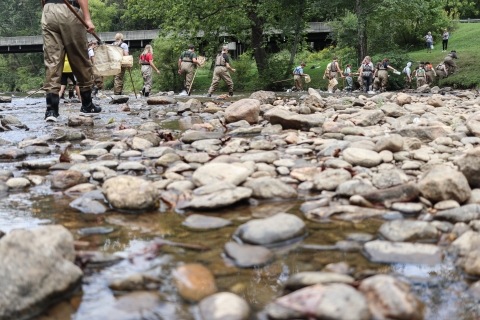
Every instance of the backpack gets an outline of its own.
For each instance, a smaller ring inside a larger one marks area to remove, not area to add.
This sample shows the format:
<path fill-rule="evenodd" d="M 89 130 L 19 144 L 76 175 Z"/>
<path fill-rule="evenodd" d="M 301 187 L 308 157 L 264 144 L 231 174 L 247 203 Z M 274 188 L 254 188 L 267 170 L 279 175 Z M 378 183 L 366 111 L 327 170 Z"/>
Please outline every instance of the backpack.
<path fill-rule="evenodd" d="M 425 69 L 421 68 L 420 67 L 417 71 L 416 75 L 418 76 L 416 77 L 425 77 Z"/>
<path fill-rule="evenodd" d="M 432 70 L 429 65 L 425 65 L 424 69 L 427 73 L 427 71 L 431 71 Z"/>

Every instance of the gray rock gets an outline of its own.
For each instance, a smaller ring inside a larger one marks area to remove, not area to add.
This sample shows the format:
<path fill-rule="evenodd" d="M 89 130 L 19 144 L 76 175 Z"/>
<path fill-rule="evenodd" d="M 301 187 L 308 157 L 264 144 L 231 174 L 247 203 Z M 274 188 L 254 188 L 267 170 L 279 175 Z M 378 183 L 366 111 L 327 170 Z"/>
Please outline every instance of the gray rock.
<path fill-rule="evenodd" d="M 457 201 L 451 200 L 446 200 L 439 202 L 434 205 L 434 209 L 439 210 L 446 210 L 460 207 L 459 203 Z"/>
<path fill-rule="evenodd" d="M 110 104 L 123 104 L 128 102 L 129 98 L 129 96 L 127 95 L 112 95 L 111 98 Z"/>
<path fill-rule="evenodd" d="M 325 120 L 325 116 L 320 114 L 301 115 L 299 114 L 290 112 L 280 108 L 273 108 L 265 113 L 264 116 L 265 119 L 270 121 L 270 123 L 274 125 L 277 124 L 281 124 L 283 129 L 294 129 L 298 130 L 307 131 L 311 128 L 316 127 L 321 127 Z"/>
<path fill-rule="evenodd" d="M 456 208 L 439 211 L 433 217 L 437 220 L 445 220 L 453 222 L 468 222 L 472 220 L 480 219 L 480 204 L 469 204 Z"/>
<path fill-rule="evenodd" d="M 89 149 L 91 150 L 87 150 L 80 152 L 80 155 L 82 155 L 86 157 L 98 157 L 104 155 L 108 153 L 108 151 L 104 149 Z"/>
<path fill-rule="evenodd" d="M 403 108 L 395 104 L 389 103 L 388 103 L 384 105 L 379 109 L 386 115 L 384 116 L 396 118 L 404 116 L 409 114 L 409 112 Z"/>
<path fill-rule="evenodd" d="M 103 193 L 110 204 L 115 208 L 122 210 L 136 211 L 139 210 L 146 210 L 157 206 L 157 192 L 152 183 L 137 177 L 122 175 L 107 180 L 103 185 Z"/>
<path fill-rule="evenodd" d="M 362 281 L 358 289 L 366 296 L 369 308 L 373 319 L 389 319 L 420 320 L 424 320 L 424 304 L 412 294 L 410 286 L 406 283 L 400 281 L 389 275 L 376 275 Z"/>
<path fill-rule="evenodd" d="M 258 152 L 256 153 L 250 153 L 246 154 L 240 158 L 240 161 L 244 162 L 249 161 L 259 162 L 272 163 L 280 158 L 276 152 Z"/>
<path fill-rule="evenodd" d="M 342 274 L 330 272 L 317 272 L 312 271 L 308 272 L 300 272 L 293 275 L 289 278 L 285 284 L 285 287 L 290 290 L 297 290 L 301 288 L 309 286 L 318 284 L 341 283 L 351 284 L 355 281 L 352 277 Z"/>
<path fill-rule="evenodd" d="M 403 242 L 398 242 L 392 243 L 388 241 L 375 240 L 365 243 L 364 250 L 370 260 L 374 262 L 395 263 L 408 263 L 433 265 L 440 264 L 443 259 L 443 254 L 441 249 L 435 245 Z"/>
<path fill-rule="evenodd" d="M 480 112 L 476 112 L 468 118 L 466 122 L 466 126 L 468 129 L 474 136 L 479 137 L 480 137 Z"/>
<path fill-rule="evenodd" d="M 86 183 L 88 180 L 80 171 L 72 170 L 65 170 L 57 173 L 52 177 L 51 186 L 56 189 L 66 189 L 71 187 L 82 183 Z"/>
<path fill-rule="evenodd" d="M 147 104 L 150 105 L 162 105 L 175 104 L 176 102 L 176 100 L 168 96 L 152 96 L 147 99 Z"/>
<path fill-rule="evenodd" d="M 145 171 L 146 169 L 146 167 L 142 164 L 138 162 L 132 161 L 126 161 L 121 163 L 120 163 L 117 168 L 117 171 L 122 171 L 126 170 L 127 171 L 131 170 L 136 171 Z"/>
<path fill-rule="evenodd" d="M 80 284 L 83 273 L 74 263 L 75 254 L 72 234 L 62 226 L 53 225 L 32 230 L 18 229 L 11 232 L 0 240 L 0 253 L 2 260 L 0 267 L 0 284 L 2 288 L 0 295 L 0 319 L 20 319 L 29 318 L 37 315 L 57 300 L 72 292 Z"/>
<path fill-rule="evenodd" d="M 189 216 L 183 221 L 182 225 L 183 225 L 191 229 L 204 230 L 221 228 L 232 224 L 231 220 L 215 217 L 213 217 L 195 214 Z"/>
<path fill-rule="evenodd" d="M 187 102 L 180 106 L 179 105 L 178 112 L 179 114 L 185 111 L 190 111 L 196 113 L 202 112 L 201 111 L 202 105 L 200 101 L 197 99 L 189 99 Z"/>
<path fill-rule="evenodd" d="M 419 188 L 422 196 L 431 201 L 436 202 L 447 200 L 454 200 L 460 203 L 462 203 L 468 199 L 471 194 L 471 190 L 467 180 L 463 174 L 453 169 L 449 166 L 442 165 L 438 165 L 431 168 L 419 182 Z"/>
<path fill-rule="evenodd" d="M 229 292 L 220 292 L 203 299 L 199 304 L 199 311 L 202 320 L 248 320 L 250 317 L 250 308 L 247 302 L 239 296 Z"/>
<path fill-rule="evenodd" d="M 17 159 L 23 157 L 25 157 L 27 154 L 24 150 L 15 148 L 6 148 L 8 149 L 4 149 L 0 150 L 0 159 Z"/>
<path fill-rule="evenodd" d="M 403 150 L 404 142 L 404 138 L 401 136 L 397 134 L 391 134 L 393 135 L 386 136 L 377 141 L 376 146 L 376 151 L 379 152 L 384 150 L 388 150 L 392 152 L 398 152 Z"/>
<path fill-rule="evenodd" d="M 235 233 L 236 236 L 246 243 L 266 246 L 273 245 L 300 237 L 304 235 L 306 231 L 305 223 L 299 217 L 286 213 L 279 213 L 275 215 L 264 219 L 258 219 L 252 220 L 238 227 Z"/>
<path fill-rule="evenodd" d="M 392 204 L 391 209 L 397 211 L 401 212 L 405 214 L 411 214 L 411 215 L 420 213 L 423 209 L 424 208 L 422 204 L 421 203 L 403 202 L 399 202 Z"/>
<path fill-rule="evenodd" d="M 12 97 L 6 96 L 0 96 L 0 103 L 11 103 L 12 101 Z"/>
<path fill-rule="evenodd" d="M 276 98 L 276 96 L 275 92 L 271 91 L 265 91 L 261 90 L 255 92 L 250 95 L 250 99 L 255 99 L 261 102 L 259 103 L 261 104 L 273 104 Z"/>
<path fill-rule="evenodd" d="M 7 185 L 9 189 L 22 189 L 30 186 L 31 183 L 30 182 L 28 179 L 21 177 L 17 178 L 10 178 L 10 179 L 6 181 L 6 185 Z"/>
<path fill-rule="evenodd" d="M 234 165 L 225 163 L 209 163 L 204 165 L 198 169 L 193 173 L 192 180 L 197 186 L 203 186 L 211 184 L 217 182 L 229 182 L 235 185 L 239 185 L 246 180 L 250 173 L 250 171 L 244 167 Z"/>
<path fill-rule="evenodd" d="M 403 137 L 416 138 L 424 142 L 429 142 L 434 140 L 440 137 L 446 136 L 448 132 L 443 127 L 439 126 L 418 126 L 410 125 L 412 126 L 407 126 L 399 130 L 397 133 Z"/>
<path fill-rule="evenodd" d="M 273 252 L 269 249 L 261 246 L 243 245 L 239 244 L 235 242 L 227 242 L 224 248 L 226 255 L 233 260 L 234 264 L 239 267 L 245 268 L 249 268 L 253 267 L 262 266 L 269 262 L 273 257 Z"/>
<path fill-rule="evenodd" d="M 480 147 L 475 147 L 477 148 L 471 149 L 466 151 L 465 155 L 459 158 L 454 162 L 467 179 L 471 187 L 474 188 L 480 187 L 480 163 L 478 160 L 480 156 Z"/>
<path fill-rule="evenodd" d="M 363 181 L 359 180 L 350 180 L 342 183 L 337 187 L 336 192 L 339 196 L 345 196 L 350 197 L 356 195 L 364 194 L 367 193 L 372 192 L 377 189 L 373 186 Z"/>
<path fill-rule="evenodd" d="M 173 190 L 173 189 L 183 193 L 183 192 L 187 192 L 194 189 L 196 187 L 195 186 L 192 181 L 187 180 L 184 180 L 180 181 L 175 181 L 169 184 L 168 185 L 166 188 L 168 190 Z"/>
<path fill-rule="evenodd" d="M 197 196 L 193 196 L 191 200 L 184 205 L 184 208 L 201 209 L 212 209 L 224 207 L 231 205 L 245 199 L 249 198 L 252 194 L 252 190 L 248 188 L 238 187 L 233 189 L 226 189 L 202 195 Z"/>
<path fill-rule="evenodd" d="M 384 189 L 403 184 L 408 182 L 408 177 L 403 171 L 399 170 L 387 170 L 376 174 L 372 177 L 372 182 L 374 186 L 380 189 Z"/>
<path fill-rule="evenodd" d="M 225 113 L 225 119 L 227 123 L 230 123 L 242 120 L 244 120 L 251 124 L 257 123 L 260 111 L 260 101 L 253 99 L 242 99 L 235 102 L 226 108 Z"/>
<path fill-rule="evenodd" d="M 279 198 L 288 199 L 297 197 L 297 191 L 292 187 L 274 178 L 265 177 L 263 178 L 252 179 L 243 184 L 244 187 L 252 189 L 252 196 L 256 198 L 265 199 Z"/>
<path fill-rule="evenodd" d="M 76 199 L 69 204 L 72 208 L 76 209 L 86 214 L 101 214 L 106 212 L 106 209 L 104 205 L 98 201 L 90 199 L 85 197 L 81 197 Z"/>
<path fill-rule="evenodd" d="M 144 151 L 153 147 L 153 143 L 145 139 L 137 137 L 133 137 L 132 139 L 127 141 L 127 143 L 131 149 L 142 151 Z"/>
<path fill-rule="evenodd" d="M 30 146 L 23 149 L 27 154 L 50 154 L 52 150 L 48 147 L 40 146 Z"/>
<path fill-rule="evenodd" d="M 382 162 L 382 158 L 377 152 L 369 150 L 357 148 L 346 148 L 342 153 L 344 160 L 350 163 L 354 166 L 373 167 L 378 165 Z"/>
<path fill-rule="evenodd" d="M 332 155 L 339 152 L 337 151 L 342 151 L 349 147 L 351 143 L 347 141 L 339 141 L 337 142 L 328 144 L 324 146 L 322 150 L 317 154 L 320 156 L 330 156 L 328 157 L 334 156 Z"/>
<path fill-rule="evenodd" d="M 400 242 L 422 240 L 436 240 L 438 237 L 438 232 L 437 228 L 428 222 L 424 221 L 400 220 L 394 220 L 396 221 L 386 222 L 380 227 L 379 232 L 385 239 L 395 242 Z"/>
<path fill-rule="evenodd" d="M 181 140 L 185 143 L 189 144 L 195 142 L 195 141 L 211 139 L 220 139 L 226 136 L 222 133 L 218 132 L 208 132 L 196 131 L 192 131 L 184 134 Z"/>
<path fill-rule="evenodd" d="M 351 118 L 349 120 L 354 122 L 357 126 L 365 127 L 370 126 L 372 126 L 378 123 L 384 119 L 385 115 L 381 110 L 363 110 L 363 111 L 353 114 Z"/>
<path fill-rule="evenodd" d="M 327 169 L 322 172 L 314 176 L 314 182 L 313 180 L 314 185 L 317 190 L 329 190 L 327 191 L 335 190 L 340 184 L 345 182 L 351 179 L 351 174 L 347 171 L 343 169 Z"/>

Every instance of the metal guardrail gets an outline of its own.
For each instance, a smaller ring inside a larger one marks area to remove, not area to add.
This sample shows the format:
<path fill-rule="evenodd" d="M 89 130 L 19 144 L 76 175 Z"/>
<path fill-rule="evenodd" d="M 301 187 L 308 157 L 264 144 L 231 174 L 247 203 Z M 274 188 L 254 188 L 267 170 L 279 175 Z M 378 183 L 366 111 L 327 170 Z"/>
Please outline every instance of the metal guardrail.
<path fill-rule="evenodd" d="M 18 37 L 0 38 L 0 46 L 18 46 L 39 45 L 43 45 L 43 40 L 42 36 L 24 36 L 22 37 Z M 143 40 L 151 40 L 158 37 L 160 30 L 148 30 L 126 31 L 118 31 L 123 34 L 125 42 Z M 332 31 L 332 27 L 328 23 L 322 22 L 309 22 L 309 28 L 306 29 L 307 33 L 328 33 Z M 116 32 L 100 32 L 98 34 L 102 40 L 109 42 L 113 42 L 115 39 Z M 94 39 L 94 36 L 88 35 L 88 40 Z M 199 35 L 200 37 L 204 34 L 200 32 Z"/>
<path fill-rule="evenodd" d="M 461 23 L 480 23 L 480 19 L 462 19 L 458 20 L 455 20 Z"/>

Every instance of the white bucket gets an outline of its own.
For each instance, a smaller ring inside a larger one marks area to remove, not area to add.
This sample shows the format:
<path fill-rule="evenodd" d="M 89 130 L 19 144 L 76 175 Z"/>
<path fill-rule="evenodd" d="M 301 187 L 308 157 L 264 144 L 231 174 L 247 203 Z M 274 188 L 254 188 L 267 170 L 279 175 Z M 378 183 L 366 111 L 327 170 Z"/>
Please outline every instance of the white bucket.
<path fill-rule="evenodd" d="M 120 74 L 121 70 L 123 56 L 123 49 L 117 46 L 113 45 L 100 45 L 94 49 L 95 57 L 93 68 L 93 74 L 101 76 L 110 76 Z"/>

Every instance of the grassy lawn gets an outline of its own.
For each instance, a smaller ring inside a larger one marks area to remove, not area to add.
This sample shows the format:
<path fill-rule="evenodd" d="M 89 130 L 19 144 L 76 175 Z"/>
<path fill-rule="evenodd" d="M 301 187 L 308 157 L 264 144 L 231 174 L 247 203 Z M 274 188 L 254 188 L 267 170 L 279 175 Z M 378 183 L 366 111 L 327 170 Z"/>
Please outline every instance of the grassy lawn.
<path fill-rule="evenodd" d="M 443 86 L 451 86 L 457 88 L 480 88 L 480 42 L 478 41 L 480 32 L 480 23 L 458 24 L 458 28 L 450 33 L 450 37 L 448 45 L 448 50 L 456 50 L 459 59 L 455 60 L 458 67 L 457 73 L 443 80 L 440 84 Z M 431 53 L 427 53 L 425 49 L 410 53 L 409 55 L 413 60 L 413 66 L 415 66 L 421 61 L 430 61 L 434 66 L 443 61 L 448 52 L 442 52 L 442 41 L 439 36 L 437 40 L 434 39 L 434 49 Z"/>

